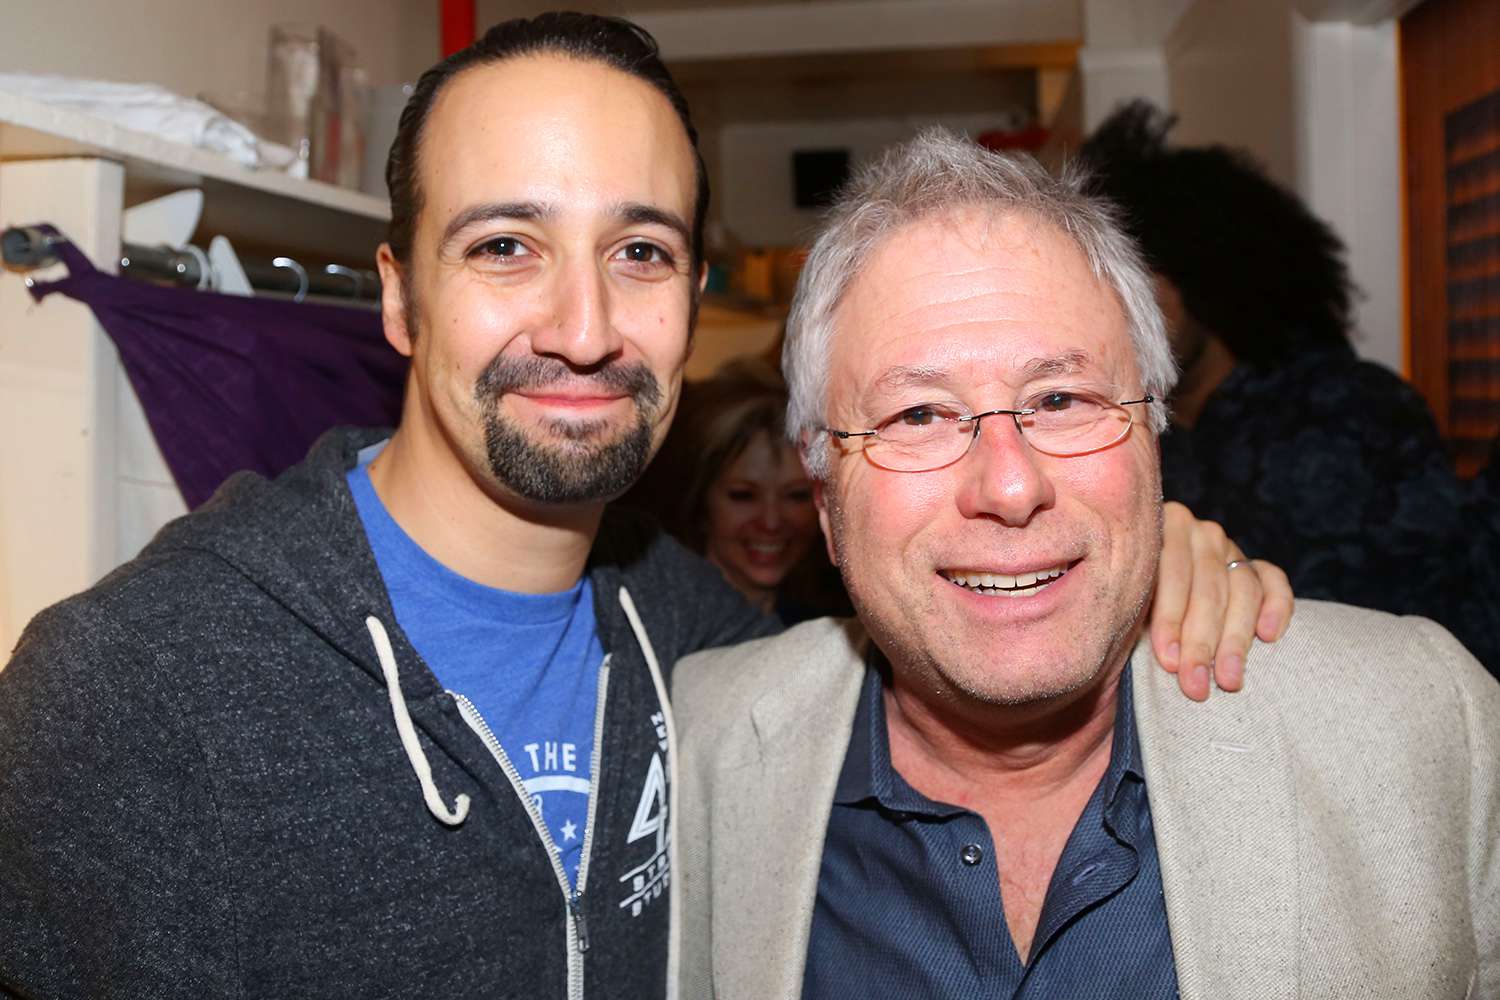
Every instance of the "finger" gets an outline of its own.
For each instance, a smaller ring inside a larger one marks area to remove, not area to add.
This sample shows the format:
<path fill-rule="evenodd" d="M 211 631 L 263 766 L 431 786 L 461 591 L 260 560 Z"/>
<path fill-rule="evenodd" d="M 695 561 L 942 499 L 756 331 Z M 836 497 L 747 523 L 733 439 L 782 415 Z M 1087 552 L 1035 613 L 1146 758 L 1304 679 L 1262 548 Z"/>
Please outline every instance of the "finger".
<path fill-rule="evenodd" d="M 1294 613 L 1294 596 L 1288 577 L 1282 569 L 1274 564 L 1256 559 L 1253 564 L 1264 594 L 1256 626 L 1256 635 L 1266 642 L 1275 642 L 1285 634 Z"/>
<path fill-rule="evenodd" d="M 1240 565 L 1228 571 L 1228 603 L 1221 636 L 1213 658 L 1214 678 L 1218 687 L 1226 691 L 1239 691 L 1243 685 L 1245 664 L 1256 630 L 1262 606 L 1264 587 L 1251 562 L 1244 560 L 1243 553 L 1236 546 L 1231 550 L 1232 561 L 1240 561 Z"/>
<path fill-rule="evenodd" d="M 1184 660 L 1184 665 L 1176 674 L 1179 687 L 1183 694 L 1193 701 L 1202 702 L 1207 700 L 1211 692 L 1211 687 L 1207 667 L 1188 664 Z"/>
<path fill-rule="evenodd" d="M 1182 655 L 1179 667 L 1179 682 L 1186 694 L 1193 698 L 1199 691 L 1205 699 L 1210 689 L 1209 673 L 1223 631 L 1230 590 L 1228 563 L 1234 549 L 1221 528 L 1213 522 L 1198 522 L 1193 535 L 1193 580 L 1182 628 Z"/>
<path fill-rule="evenodd" d="M 1151 613 L 1149 631 L 1153 653 L 1160 664 L 1170 672 L 1177 672 L 1180 657 L 1181 627 L 1186 608 L 1193 568 L 1190 534 L 1195 520 L 1186 508 L 1174 501 L 1164 504 L 1163 543 Z"/>

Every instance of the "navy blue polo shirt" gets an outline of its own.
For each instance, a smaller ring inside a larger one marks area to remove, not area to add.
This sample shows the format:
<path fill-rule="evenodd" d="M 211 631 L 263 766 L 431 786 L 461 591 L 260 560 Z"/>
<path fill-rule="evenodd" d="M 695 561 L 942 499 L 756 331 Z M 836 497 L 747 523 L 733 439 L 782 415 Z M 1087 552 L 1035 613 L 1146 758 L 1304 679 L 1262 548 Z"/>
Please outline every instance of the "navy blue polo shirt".
<path fill-rule="evenodd" d="M 823 854 L 804 980 L 803 998 L 1035 998 L 1168 1000 L 1179 995 L 1134 718 L 1128 664 L 1121 678 L 1110 762 L 1067 842 L 1049 886 L 1028 959 L 1023 962 L 1008 930 L 999 885 L 996 848 L 984 819 L 969 810 L 933 801 L 914 789 L 892 768 L 879 669 L 868 667 L 849 747 L 837 786 Z"/>

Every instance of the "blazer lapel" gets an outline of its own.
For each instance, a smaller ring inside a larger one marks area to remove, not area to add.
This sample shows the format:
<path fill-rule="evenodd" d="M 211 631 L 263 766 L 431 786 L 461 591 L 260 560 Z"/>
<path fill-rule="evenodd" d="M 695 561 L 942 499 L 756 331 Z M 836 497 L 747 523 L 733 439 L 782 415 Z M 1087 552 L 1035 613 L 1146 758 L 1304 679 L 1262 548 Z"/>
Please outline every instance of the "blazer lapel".
<path fill-rule="evenodd" d="M 1253 676 L 1246 691 L 1235 694 L 1215 693 L 1205 706 L 1183 699 L 1174 679 L 1158 667 L 1145 641 L 1136 648 L 1133 693 L 1181 1000 L 1268 1000 L 1299 995 L 1296 952 L 1299 932 L 1298 835 L 1295 789 L 1280 717 L 1255 696 Z"/>
<path fill-rule="evenodd" d="M 761 696 L 750 708 L 754 744 L 746 758 L 718 772 L 713 825 L 713 957 L 716 994 L 721 1000 L 799 998 L 825 837 L 834 792 L 848 744 L 864 671 L 864 634 L 853 624 L 839 630 L 804 663 L 784 674 L 786 684 Z"/>

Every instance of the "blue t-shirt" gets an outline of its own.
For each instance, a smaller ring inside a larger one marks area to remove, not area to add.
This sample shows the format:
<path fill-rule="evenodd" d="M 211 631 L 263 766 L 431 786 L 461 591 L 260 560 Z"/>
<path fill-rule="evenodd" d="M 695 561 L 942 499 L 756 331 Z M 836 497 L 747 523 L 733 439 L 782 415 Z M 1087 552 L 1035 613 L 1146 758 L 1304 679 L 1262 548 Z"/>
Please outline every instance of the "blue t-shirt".
<path fill-rule="evenodd" d="M 482 716 L 520 776 L 546 824 L 570 881 L 576 886 L 588 810 L 600 666 L 604 655 L 597 633 L 591 584 L 586 576 L 566 592 L 526 595 L 488 587 L 455 573 L 426 553 L 391 517 L 373 487 L 366 468 L 379 446 L 361 452 L 359 463 L 346 477 L 400 627 L 446 689 L 467 698 Z"/>

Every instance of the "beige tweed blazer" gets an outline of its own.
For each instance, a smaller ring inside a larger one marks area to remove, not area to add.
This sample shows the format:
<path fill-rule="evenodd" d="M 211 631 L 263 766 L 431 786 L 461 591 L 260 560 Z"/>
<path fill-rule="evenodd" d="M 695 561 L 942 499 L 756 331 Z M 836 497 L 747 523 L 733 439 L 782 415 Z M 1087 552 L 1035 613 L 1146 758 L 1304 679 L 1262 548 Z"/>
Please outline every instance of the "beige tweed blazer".
<path fill-rule="evenodd" d="M 1132 689 L 1182 1000 L 1276 1000 L 1280 998 L 1500 998 L 1500 687 L 1446 631 L 1431 622 L 1304 600 L 1285 639 L 1254 650 L 1245 691 L 1196 705 L 1183 697 L 1141 644 Z M 867 639 L 857 622 L 821 620 L 774 638 L 692 656 L 676 666 L 673 697 L 680 741 L 678 873 L 680 997 L 761 1000 L 799 997 L 825 830 L 862 680 Z M 847 1000 L 886 995 L 851 967 Z"/>

